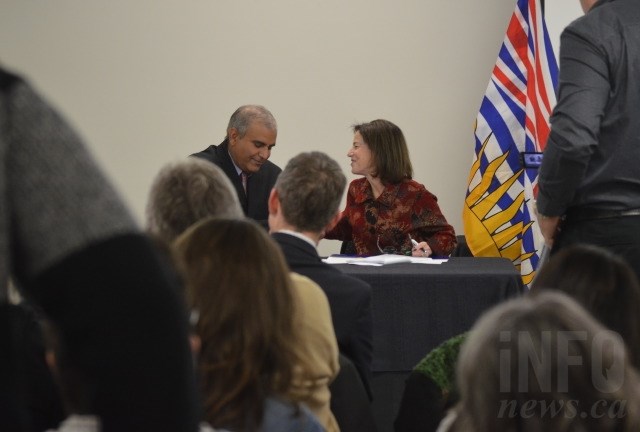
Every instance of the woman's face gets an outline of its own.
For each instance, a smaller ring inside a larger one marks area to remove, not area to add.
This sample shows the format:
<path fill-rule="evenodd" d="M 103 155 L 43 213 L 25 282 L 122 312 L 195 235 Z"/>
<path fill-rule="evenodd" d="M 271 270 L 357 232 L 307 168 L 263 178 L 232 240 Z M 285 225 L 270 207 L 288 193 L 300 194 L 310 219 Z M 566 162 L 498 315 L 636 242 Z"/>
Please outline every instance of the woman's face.
<path fill-rule="evenodd" d="M 351 160 L 351 170 L 353 174 L 364 175 L 372 174 L 375 172 L 375 168 L 373 159 L 373 155 L 368 145 L 364 141 L 360 133 L 356 132 L 354 135 L 353 144 L 347 155 Z"/>

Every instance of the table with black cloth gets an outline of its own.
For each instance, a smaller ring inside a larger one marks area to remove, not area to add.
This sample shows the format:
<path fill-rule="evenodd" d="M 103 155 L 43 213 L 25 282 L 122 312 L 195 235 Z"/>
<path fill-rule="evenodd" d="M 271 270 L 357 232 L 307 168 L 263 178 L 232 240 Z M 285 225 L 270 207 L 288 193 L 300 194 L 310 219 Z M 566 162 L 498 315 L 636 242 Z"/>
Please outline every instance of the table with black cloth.
<path fill-rule="evenodd" d="M 393 432 L 393 424 L 404 388 L 404 380 L 416 364 L 432 349 L 447 339 L 470 329 L 478 317 L 485 311 L 505 299 L 521 295 L 525 290 L 519 273 L 509 260 L 502 258 L 451 258 L 446 262 L 438 265 L 401 263 L 377 267 L 346 264 L 335 265 L 344 272 L 368 282 L 372 287 L 373 338 L 372 387 L 374 395 L 373 408 L 379 432 Z"/>

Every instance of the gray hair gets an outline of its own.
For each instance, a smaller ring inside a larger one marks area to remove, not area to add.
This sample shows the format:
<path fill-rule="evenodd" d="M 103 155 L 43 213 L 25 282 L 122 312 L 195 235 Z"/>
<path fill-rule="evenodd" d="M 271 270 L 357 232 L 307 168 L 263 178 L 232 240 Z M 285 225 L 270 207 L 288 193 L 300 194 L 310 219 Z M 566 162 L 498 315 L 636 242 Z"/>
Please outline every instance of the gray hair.
<path fill-rule="evenodd" d="M 346 178 L 337 162 L 325 154 L 317 152 L 301 153 L 290 160 L 278 178 L 275 185 L 286 221 L 300 230 L 315 232 L 321 232 L 336 214 L 346 185 Z"/>
<path fill-rule="evenodd" d="M 194 157 L 190 157 L 182 161 L 164 166 L 157 175 L 151 187 L 146 210 L 147 228 L 150 233 L 169 243 L 173 242 L 178 236 L 194 223 L 208 217 L 218 217 L 238 219 L 244 217 L 237 195 L 230 181 L 220 168 L 208 161 Z"/>
<path fill-rule="evenodd" d="M 227 131 L 232 128 L 237 129 L 240 138 L 244 137 L 249 127 L 254 121 L 262 124 L 271 130 L 277 131 L 277 124 L 275 119 L 271 112 L 268 109 L 261 105 L 243 105 L 236 110 L 232 115 L 228 123 Z"/>
<path fill-rule="evenodd" d="M 574 300 L 565 294 L 550 290 L 502 303 L 486 313 L 475 323 L 459 354 L 456 375 L 460 391 L 460 401 L 456 408 L 458 417 L 450 431 L 528 430 L 576 431 L 581 430 L 615 431 L 636 431 L 640 426 L 640 406 L 639 377 L 630 363 L 622 338 L 616 333 L 607 330 Z M 544 410 L 543 406 L 568 400 L 575 402 L 587 412 L 598 401 L 603 401 L 607 407 L 618 401 L 624 401 L 616 419 L 606 416 L 599 418 L 567 415 L 573 407 L 569 405 L 556 405 L 558 416 Z M 569 356 L 580 358 L 581 362 L 569 366 Z M 606 371 L 597 382 L 593 371 Z M 523 409 L 529 404 L 533 409 Z"/>

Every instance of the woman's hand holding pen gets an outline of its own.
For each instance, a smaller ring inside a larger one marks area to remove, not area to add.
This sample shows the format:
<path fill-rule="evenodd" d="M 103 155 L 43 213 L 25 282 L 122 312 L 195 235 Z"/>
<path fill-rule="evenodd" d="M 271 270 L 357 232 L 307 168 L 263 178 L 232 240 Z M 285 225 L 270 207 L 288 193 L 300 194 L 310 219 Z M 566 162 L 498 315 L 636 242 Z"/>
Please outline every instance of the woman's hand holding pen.
<path fill-rule="evenodd" d="M 417 257 L 428 257 L 432 255 L 432 251 L 427 242 L 423 241 L 422 242 L 418 242 L 414 239 L 409 236 L 410 239 L 413 246 L 412 249 L 412 256 Z"/>

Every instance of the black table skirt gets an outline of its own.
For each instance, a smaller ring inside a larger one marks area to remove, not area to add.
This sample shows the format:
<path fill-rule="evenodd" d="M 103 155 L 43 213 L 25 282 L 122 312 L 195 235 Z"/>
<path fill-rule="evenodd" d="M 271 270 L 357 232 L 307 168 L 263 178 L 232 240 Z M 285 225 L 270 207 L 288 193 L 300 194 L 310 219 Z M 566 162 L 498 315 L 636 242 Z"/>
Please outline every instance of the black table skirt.
<path fill-rule="evenodd" d="M 366 281 L 372 286 L 373 339 L 372 389 L 374 398 L 372 405 L 377 432 L 391 432 L 404 389 L 404 380 L 416 364 L 432 349 L 447 339 L 470 329 L 478 317 L 493 306 L 509 298 L 521 295 L 525 291 L 520 275 L 509 260 L 501 258 L 451 258 L 448 262 L 438 265 L 412 264 L 395 264 L 379 267 L 361 266 L 344 264 L 336 266 L 346 273 Z"/>
<path fill-rule="evenodd" d="M 373 372 L 411 370 L 426 353 L 445 340 L 470 328 L 482 312 L 508 298 L 520 295 L 524 289 L 520 275 L 509 260 L 501 258 L 452 258 L 447 262 L 437 265 L 401 263 L 378 267 L 343 264 L 337 266 L 344 272 L 368 282 L 372 287 L 373 339 Z"/>

